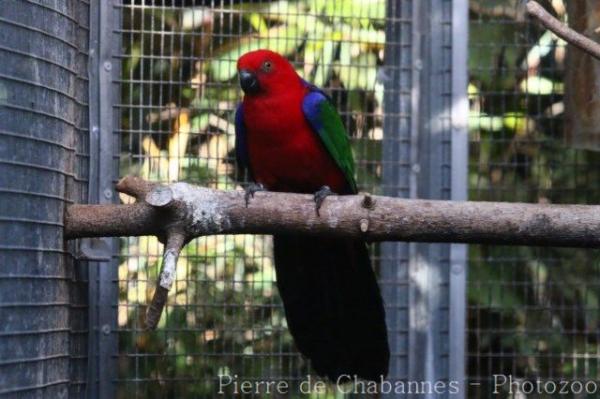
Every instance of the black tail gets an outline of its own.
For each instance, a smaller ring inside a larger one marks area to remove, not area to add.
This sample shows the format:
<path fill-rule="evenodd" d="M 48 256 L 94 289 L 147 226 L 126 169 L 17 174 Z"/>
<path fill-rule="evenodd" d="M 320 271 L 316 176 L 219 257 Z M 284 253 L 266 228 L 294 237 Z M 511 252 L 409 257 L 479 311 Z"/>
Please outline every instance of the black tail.
<path fill-rule="evenodd" d="M 315 370 L 320 376 L 326 376 L 335 383 L 341 375 L 357 376 L 367 380 L 378 380 L 387 375 L 389 358 L 385 317 L 382 299 L 370 261 L 366 244 L 360 241 L 290 236 L 274 236 L 274 252 L 278 286 L 284 305 L 289 329 L 300 352 L 310 359 Z"/>

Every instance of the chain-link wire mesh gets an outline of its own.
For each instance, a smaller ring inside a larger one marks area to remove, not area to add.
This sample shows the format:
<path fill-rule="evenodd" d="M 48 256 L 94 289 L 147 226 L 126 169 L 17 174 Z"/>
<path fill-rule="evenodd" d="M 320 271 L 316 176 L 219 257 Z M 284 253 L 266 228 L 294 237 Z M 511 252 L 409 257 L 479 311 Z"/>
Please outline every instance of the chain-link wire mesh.
<path fill-rule="evenodd" d="M 158 0 L 121 4 L 123 23 L 119 30 L 123 41 L 121 89 L 121 175 L 135 173 L 149 180 L 164 182 L 182 180 L 220 189 L 236 189 L 246 179 L 235 166 L 233 112 L 242 95 L 237 83 L 235 62 L 241 54 L 256 48 L 270 48 L 288 57 L 302 76 L 325 89 L 331 96 L 346 125 L 356 157 L 360 189 L 381 194 L 384 79 L 377 75 L 385 63 L 395 79 L 401 77 L 403 52 L 410 51 L 410 2 L 363 1 L 349 0 L 337 2 L 316 0 L 231 2 L 227 1 L 190 1 L 180 5 Z M 292 395 L 297 395 L 311 368 L 296 351 L 288 331 L 275 284 L 271 237 L 238 235 L 205 237 L 191 242 L 185 249 L 179 261 L 176 281 L 157 332 L 144 332 L 143 319 L 158 272 L 162 247 L 155 238 L 144 237 L 122 240 L 119 286 L 118 324 L 119 344 L 117 389 L 120 397 L 218 397 L 218 375 L 227 375 L 234 379 L 288 381 Z M 398 126 L 409 116 L 398 109 L 386 116 Z M 404 88 L 391 86 L 391 96 L 410 96 L 409 79 Z M 396 35 L 386 41 L 386 29 L 395 33 L 407 32 L 406 38 Z M 398 279 L 381 282 L 386 286 L 407 285 Z M 392 312 L 407 304 L 390 302 Z M 398 193 L 401 189 L 394 181 L 389 188 Z M 405 348 L 392 357 L 405 356 Z M 384 52 L 395 55 L 386 60 Z M 376 265 L 378 249 L 374 247 Z"/>
<path fill-rule="evenodd" d="M 522 1 L 505 1 L 471 0 L 470 5 L 469 91 L 471 112 L 470 123 L 470 199 L 538 203 L 598 203 L 600 191 L 598 169 L 599 156 L 597 152 L 576 149 L 565 141 L 563 132 L 564 102 L 565 44 L 525 15 Z M 511 375 L 526 393 L 531 387 L 526 382 L 571 380 L 583 382 L 599 379 L 599 300 L 598 251 L 548 248 L 506 247 L 472 245 L 470 249 L 468 287 L 468 356 L 469 398 L 496 397 L 493 374 Z M 565 21 L 567 1 L 543 2 L 552 13 Z M 505 383 L 498 388 L 499 397 L 519 397 L 519 387 Z M 593 91 L 591 83 L 588 87 L 572 87 L 573 90 Z M 496 382 L 502 382 L 504 377 L 497 377 Z"/>
<path fill-rule="evenodd" d="M 0 7 L 0 184 L 0 396 L 14 398 L 45 397 L 84 397 L 86 392 L 88 320 L 87 293 L 87 264 L 76 260 L 77 245 L 63 242 L 63 218 L 65 205 L 87 201 L 89 156 L 87 52 L 89 35 L 89 3 L 85 1 L 21 1 L 5 0 Z"/>

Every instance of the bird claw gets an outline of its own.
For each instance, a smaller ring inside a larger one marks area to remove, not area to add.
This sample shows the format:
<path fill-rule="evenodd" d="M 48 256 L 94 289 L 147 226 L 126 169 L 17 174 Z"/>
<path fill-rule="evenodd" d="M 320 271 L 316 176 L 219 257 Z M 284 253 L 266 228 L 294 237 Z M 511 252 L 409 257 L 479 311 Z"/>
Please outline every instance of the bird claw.
<path fill-rule="evenodd" d="M 336 194 L 329 188 L 331 187 L 324 185 L 316 192 L 315 192 L 313 197 L 315 204 L 315 208 L 317 216 L 320 216 L 320 209 L 326 197 Z"/>
<path fill-rule="evenodd" d="M 247 207 L 249 206 L 250 198 L 254 198 L 254 194 L 257 192 L 262 191 L 266 191 L 265 187 L 262 184 L 258 183 L 251 183 L 246 186 L 245 191 L 245 196 L 244 196 L 246 208 Z"/>

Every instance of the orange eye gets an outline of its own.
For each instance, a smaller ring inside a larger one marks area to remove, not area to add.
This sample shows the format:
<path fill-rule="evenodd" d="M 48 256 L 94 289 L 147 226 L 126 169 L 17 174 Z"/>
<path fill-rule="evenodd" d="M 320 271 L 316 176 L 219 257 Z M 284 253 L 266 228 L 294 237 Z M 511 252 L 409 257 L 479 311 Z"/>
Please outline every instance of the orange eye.
<path fill-rule="evenodd" d="M 269 72 L 271 71 L 273 67 L 271 62 L 270 61 L 266 61 L 262 64 L 262 68 L 261 69 L 265 72 Z"/>

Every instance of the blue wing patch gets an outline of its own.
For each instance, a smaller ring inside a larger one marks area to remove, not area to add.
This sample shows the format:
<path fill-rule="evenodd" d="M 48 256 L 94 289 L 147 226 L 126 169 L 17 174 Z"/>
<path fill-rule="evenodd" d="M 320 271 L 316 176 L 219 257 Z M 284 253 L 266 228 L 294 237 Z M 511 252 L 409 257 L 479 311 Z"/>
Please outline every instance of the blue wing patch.
<path fill-rule="evenodd" d="M 303 112 L 306 118 L 309 122 L 314 131 L 316 131 L 320 135 L 322 134 L 323 124 L 320 113 L 320 103 L 323 101 L 328 101 L 327 97 L 320 91 L 310 91 L 304 98 L 302 105 Z"/>

